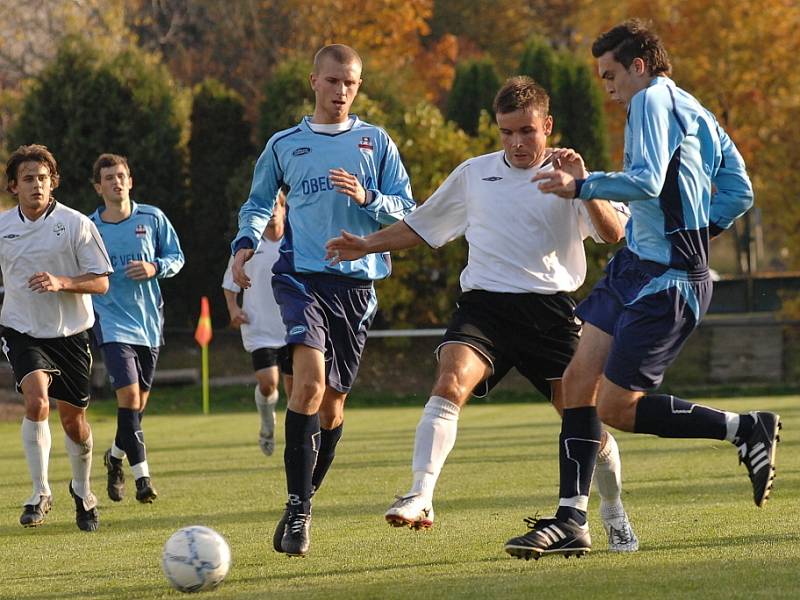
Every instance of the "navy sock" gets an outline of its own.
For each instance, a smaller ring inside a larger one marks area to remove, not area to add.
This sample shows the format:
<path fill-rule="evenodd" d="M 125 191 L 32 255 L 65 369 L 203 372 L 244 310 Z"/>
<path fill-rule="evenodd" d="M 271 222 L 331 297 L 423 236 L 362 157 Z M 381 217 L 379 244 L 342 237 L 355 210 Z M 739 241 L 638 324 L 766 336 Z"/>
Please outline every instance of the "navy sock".
<path fill-rule="evenodd" d="M 312 475 L 312 484 L 314 492 L 319 489 L 334 459 L 336 447 L 342 435 L 343 429 L 343 423 L 333 429 L 320 429 L 320 445 L 316 463 Z"/>
<path fill-rule="evenodd" d="M 602 436 L 602 428 L 595 406 L 564 409 L 559 445 L 560 483 L 559 495 L 561 499 L 583 496 L 588 500 L 592 477 Z M 571 518 L 581 525 L 586 523 L 586 508 L 560 505 L 556 514 L 559 519 L 564 520 Z"/>
<path fill-rule="evenodd" d="M 143 434 L 141 429 L 138 411 L 126 408 L 118 408 L 117 417 L 117 432 L 115 444 L 127 454 L 128 461 L 131 466 L 139 464 L 146 460 L 146 453 Z"/>
<path fill-rule="evenodd" d="M 651 434 L 666 438 L 678 438 L 725 439 L 727 431 L 725 412 L 697 404 L 694 404 L 670 395 L 647 395 L 639 399 L 636 409 L 634 432 Z"/>
<path fill-rule="evenodd" d="M 308 506 L 312 493 L 312 475 L 317 458 L 320 442 L 320 427 L 318 414 L 306 415 L 287 409 L 285 419 L 285 439 L 286 443 L 284 456 L 289 504 Z"/>

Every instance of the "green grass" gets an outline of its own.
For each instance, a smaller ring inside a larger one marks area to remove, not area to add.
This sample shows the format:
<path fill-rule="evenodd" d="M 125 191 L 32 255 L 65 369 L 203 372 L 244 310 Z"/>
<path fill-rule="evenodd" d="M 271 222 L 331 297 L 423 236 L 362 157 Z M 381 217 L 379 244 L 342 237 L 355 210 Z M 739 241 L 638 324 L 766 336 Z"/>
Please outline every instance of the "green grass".
<path fill-rule="evenodd" d="M 800 458 L 797 453 L 800 424 L 800 397 L 715 399 L 716 406 L 742 411 L 755 407 L 780 410 L 786 427 L 778 458 L 778 479 L 773 498 L 763 510 L 754 507 L 744 468 L 737 466 L 735 450 L 725 442 L 659 440 L 648 436 L 618 435 L 624 463 L 625 503 L 642 544 L 640 552 L 628 556 L 607 553 L 594 497 L 590 509 L 595 551 L 581 559 L 545 558 L 537 562 L 516 561 L 502 552 L 503 541 L 526 530 L 521 518 L 536 513 L 551 514 L 557 497 L 557 418 L 545 404 L 487 404 L 471 406 L 462 413 L 458 441 L 441 477 L 435 502 L 436 525 L 430 532 L 390 529 L 381 516 L 395 493 L 404 492 L 409 484 L 411 448 L 420 406 L 348 409 L 344 437 L 331 473 L 315 501 L 311 554 L 305 559 L 290 559 L 271 551 L 272 531 L 283 507 L 285 482 L 280 456 L 265 458 L 256 446 L 257 418 L 254 412 L 232 412 L 206 417 L 190 414 L 151 414 L 144 420 L 152 472 L 161 496 L 154 505 L 139 505 L 130 498 L 116 505 L 105 498 L 102 452 L 111 439 L 114 421 L 107 406 L 91 409 L 95 443 L 94 488 L 101 500 L 101 530 L 94 534 L 78 532 L 67 490 L 69 468 L 57 422 L 52 423 L 54 441 L 50 472 L 56 502 L 45 526 L 31 530 L 19 527 L 20 502 L 30 493 L 17 423 L 0 423 L 0 598 L 176 598 L 160 570 L 161 546 L 176 528 L 201 523 L 219 530 L 230 543 L 234 562 L 226 581 L 208 597 L 223 598 L 626 598 L 795 598 L 800 587 L 800 501 Z"/>

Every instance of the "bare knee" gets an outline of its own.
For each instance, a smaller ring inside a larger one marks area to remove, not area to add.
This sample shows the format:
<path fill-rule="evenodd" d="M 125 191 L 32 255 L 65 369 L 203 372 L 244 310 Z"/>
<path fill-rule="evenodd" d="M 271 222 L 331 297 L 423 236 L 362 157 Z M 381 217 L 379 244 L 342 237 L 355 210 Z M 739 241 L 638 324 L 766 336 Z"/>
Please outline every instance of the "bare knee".
<path fill-rule="evenodd" d="M 259 381 L 259 392 L 265 397 L 269 397 L 273 395 L 277 390 L 277 383 L 272 381 L 268 382 L 263 382 Z"/>
<path fill-rule="evenodd" d="M 62 416 L 61 420 L 63 429 L 66 435 L 75 442 L 78 443 L 85 441 L 89 435 L 89 426 L 83 414 Z"/>
<path fill-rule="evenodd" d="M 25 417 L 32 421 L 41 421 L 47 419 L 49 415 L 49 399 L 45 396 L 25 396 Z"/>
<path fill-rule="evenodd" d="M 464 405 L 473 389 L 466 389 L 456 372 L 449 371 L 440 373 L 434 386 L 432 391 L 432 395 L 439 396 L 444 398 L 451 402 L 460 406 Z"/>
<path fill-rule="evenodd" d="M 300 383 L 295 382 L 293 387 L 292 396 L 292 402 L 306 407 L 318 404 L 321 400 L 324 393 L 325 387 L 323 383 L 313 380 Z"/>

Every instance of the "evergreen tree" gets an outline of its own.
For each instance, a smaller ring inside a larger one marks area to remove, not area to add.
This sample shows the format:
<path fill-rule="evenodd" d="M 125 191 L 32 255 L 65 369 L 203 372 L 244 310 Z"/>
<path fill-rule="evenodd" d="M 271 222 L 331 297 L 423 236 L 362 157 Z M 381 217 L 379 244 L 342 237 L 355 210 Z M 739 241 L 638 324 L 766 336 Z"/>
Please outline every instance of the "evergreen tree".
<path fill-rule="evenodd" d="M 206 80 L 195 89 L 191 115 L 191 136 L 189 142 L 190 168 L 190 218 L 176 225 L 184 247 L 187 297 L 197 305 L 196 299 L 204 295 L 211 299 L 213 315 L 225 315 L 224 300 L 220 292 L 220 282 L 229 258 L 231 237 L 227 235 L 227 226 L 246 197 L 246 193 L 241 197 L 229 200 L 226 192 L 229 181 L 236 175 L 241 165 L 252 155 L 254 150 L 250 140 L 250 127 L 245 118 L 244 103 L 240 96 L 215 80 Z"/>
<path fill-rule="evenodd" d="M 303 61 L 291 60 L 278 65 L 267 82 L 264 89 L 264 99 L 260 105 L 260 117 L 258 126 L 259 144 L 263 147 L 271 136 L 278 131 L 288 128 L 296 124 L 298 120 L 297 116 L 303 106 L 314 102 L 314 93 L 310 86 L 309 77 L 313 67 L 308 63 Z"/>
<path fill-rule="evenodd" d="M 475 135 L 478 130 L 481 111 L 485 110 L 493 117 L 492 103 L 501 84 L 493 63 L 487 59 L 467 61 L 458 65 L 453 85 L 448 98 L 446 114 L 448 120 L 455 122 L 464 131 L 470 135 Z"/>

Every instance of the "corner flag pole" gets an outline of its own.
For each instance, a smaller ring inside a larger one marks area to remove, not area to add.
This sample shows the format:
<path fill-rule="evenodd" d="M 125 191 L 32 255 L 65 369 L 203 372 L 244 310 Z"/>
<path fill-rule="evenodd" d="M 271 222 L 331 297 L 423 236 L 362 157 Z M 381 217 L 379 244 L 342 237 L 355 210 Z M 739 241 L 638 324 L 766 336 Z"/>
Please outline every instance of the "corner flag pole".
<path fill-rule="evenodd" d="M 195 333 L 195 339 L 201 347 L 202 355 L 202 398 L 203 414 L 207 415 L 210 413 L 209 400 L 209 377 L 208 354 L 208 345 L 213 336 L 208 298 L 204 295 L 201 299 L 201 309 L 197 327 Z"/>

